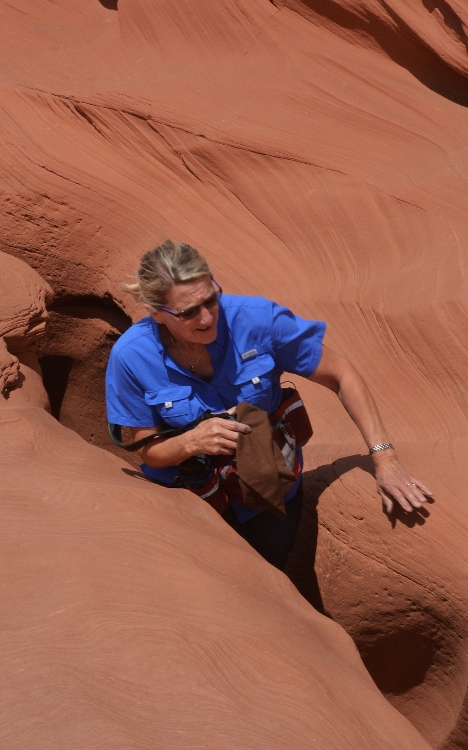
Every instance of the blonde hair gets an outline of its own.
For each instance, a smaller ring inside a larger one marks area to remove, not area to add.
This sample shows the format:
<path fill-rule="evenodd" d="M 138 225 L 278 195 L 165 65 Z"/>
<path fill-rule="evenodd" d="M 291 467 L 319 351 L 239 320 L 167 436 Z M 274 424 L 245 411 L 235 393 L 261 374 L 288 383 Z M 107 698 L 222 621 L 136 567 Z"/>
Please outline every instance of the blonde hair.
<path fill-rule="evenodd" d="M 120 287 L 133 295 L 138 302 L 145 304 L 155 310 L 164 305 L 168 291 L 173 285 L 192 281 L 204 276 L 211 276 L 211 270 L 205 258 L 194 248 L 187 244 L 175 242 L 167 238 L 161 245 L 143 255 L 140 261 L 140 265 L 135 274 L 136 281 L 132 283 L 121 283 Z"/>

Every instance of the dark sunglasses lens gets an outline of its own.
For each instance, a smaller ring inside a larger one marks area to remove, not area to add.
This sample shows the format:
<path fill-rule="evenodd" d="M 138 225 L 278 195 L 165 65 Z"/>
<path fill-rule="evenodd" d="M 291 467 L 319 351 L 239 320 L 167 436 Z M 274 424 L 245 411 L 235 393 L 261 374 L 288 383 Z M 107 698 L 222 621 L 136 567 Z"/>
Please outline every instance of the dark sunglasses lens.
<path fill-rule="evenodd" d="M 217 292 L 210 297 L 202 304 L 189 309 L 178 314 L 178 316 L 181 320 L 186 321 L 193 319 L 197 317 L 203 306 L 209 309 L 219 304 L 219 296 Z"/>
<path fill-rule="evenodd" d="M 185 321 L 190 320 L 196 317 L 198 314 L 201 308 L 197 306 L 186 311 L 179 313 L 178 317 L 182 320 Z"/>

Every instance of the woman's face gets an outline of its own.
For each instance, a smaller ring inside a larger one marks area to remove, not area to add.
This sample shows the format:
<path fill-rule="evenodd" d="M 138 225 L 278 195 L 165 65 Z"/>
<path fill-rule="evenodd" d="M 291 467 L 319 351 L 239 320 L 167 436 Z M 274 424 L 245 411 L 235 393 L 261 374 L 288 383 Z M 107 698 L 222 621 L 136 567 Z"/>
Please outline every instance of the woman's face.
<path fill-rule="evenodd" d="M 163 310 L 159 310 L 151 315 L 158 323 L 165 325 L 174 339 L 189 343 L 207 344 L 211 343 L 216 339 L 219 310 L 219 305 L 217 304 L 208 308 L 202 306 L 196 316 L 189 320 L 182 320 Z M 210 277 L 206 276 L 193 281 L 175 285 L 170 289 L 167 295 L 165 307 L 174 312 L 182 312 L 201 304 L 207 300 L 212 300 L 213 294 L 217 291 Z"/>

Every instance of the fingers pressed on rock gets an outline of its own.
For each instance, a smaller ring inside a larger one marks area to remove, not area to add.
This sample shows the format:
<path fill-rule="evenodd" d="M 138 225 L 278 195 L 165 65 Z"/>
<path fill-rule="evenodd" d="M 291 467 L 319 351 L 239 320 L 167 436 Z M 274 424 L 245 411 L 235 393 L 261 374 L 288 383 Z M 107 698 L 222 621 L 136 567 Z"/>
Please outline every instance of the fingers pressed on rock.
<path fill-rule="evenodd" d="M 408 500 L 411 502 L 414 507 L 419 507 L 426 502 L 428 498 L 420 488 L 418 481 L 412 481 L 407 483 L 407 484 L 403 491 Z"/>
<path fill-rule="evenodd" d="M 403 509 L 405 511 L 409 513 L 413 511 L 413 506 L 404 494 L 398 488 L 394 488 L 390 493 Z"/>
<path fill-rule="evenodd" d="M 413 491 L 413 495 L 411 500 L 410 501 L 416 507 L 420 507 L 425 503 L 427 502 L 427 497 L 422 493 L 418 491 Z"/>
<path fill-rule="evenodd" d="M 424 483 L 418 480 L 415 480 L 415 483 L 424 496 L 426 496 L 425 499 L 428 497 L 432 497 L 433 493 Z"/>
<path fill-rule="evenodd" d="M 385 511 L 390 515 L 391 514 L 393 510 L 394 504 L 393 500 L 388 496 L 386 494 L 383 490 L 379 490 L 379 494 L 380 494 Z"/>

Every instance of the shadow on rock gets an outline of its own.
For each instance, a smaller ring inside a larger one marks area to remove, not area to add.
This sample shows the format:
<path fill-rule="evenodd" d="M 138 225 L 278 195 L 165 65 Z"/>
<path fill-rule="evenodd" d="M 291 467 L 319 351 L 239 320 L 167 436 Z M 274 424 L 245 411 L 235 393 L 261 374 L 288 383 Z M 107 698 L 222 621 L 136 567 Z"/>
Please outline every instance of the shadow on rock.
<path fill-rule="evenodd" d="M 319 526 L 318 509 L 319 499 L 323 492 L 346 473 L 358 468 L 374 477 L 373 463 L 371 457 L 366 455 L 356 454 L 340 458 L 328 464 L 323 464 L 312 470 L 304 472 L 303 478 L 304 484 L 304 503 L 301 523 L 294 548 L 292 551 L 285 571 L 302 595 L 321 613 L 329 616 L 324 607 L 315 570 L 315 561 Z M 382 511 L 387 517 L 394 529 L 398 521 L 409 528 L 424 524 L 429 515 L 429 511 L 424 507 L 407 514 L 396 502 L 392 514 L 387 514 L 382 505 Z M 434 502 L 433 498 L 429 498 L 428 503 Z"/>

